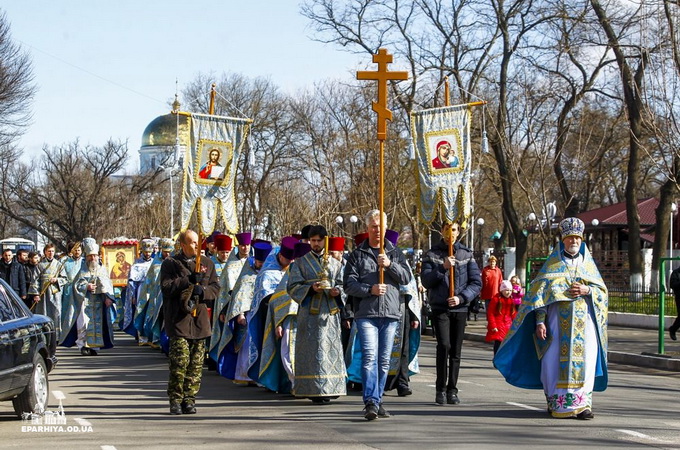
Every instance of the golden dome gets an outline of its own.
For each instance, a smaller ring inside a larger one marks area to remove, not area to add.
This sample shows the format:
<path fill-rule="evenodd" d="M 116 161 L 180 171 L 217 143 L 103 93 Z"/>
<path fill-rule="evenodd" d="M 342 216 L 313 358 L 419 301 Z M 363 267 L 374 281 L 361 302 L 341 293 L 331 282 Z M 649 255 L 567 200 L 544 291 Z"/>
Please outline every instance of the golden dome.
<path fill-rule="evenodd" d="M 160 116 L 153 120 L 146 128 L 143 133 L 141 146 L 173 146 L 176 144 L 177 128 L 177 115 L 172 113 Z M 179 115 L 179 133 L 180 144 L 188 143 L 189 139 L 188 117 L 184 115 Z"/>

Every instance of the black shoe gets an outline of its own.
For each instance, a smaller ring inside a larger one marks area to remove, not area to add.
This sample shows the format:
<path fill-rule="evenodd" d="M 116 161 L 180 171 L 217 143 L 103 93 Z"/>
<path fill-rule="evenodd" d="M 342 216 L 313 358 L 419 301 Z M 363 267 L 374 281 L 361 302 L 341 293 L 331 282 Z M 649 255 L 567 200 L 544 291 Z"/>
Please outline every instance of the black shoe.
<path fill-rule="evenodd" d="M 381 403 L 379 407 L 377 413 L 378 417 L 383 418 L 387 418 L 391 417 L 391 414 L 386 410 L 384 408 L 382 404 Z"/>
<path fill-rule="evenodd" d="M 171 403 L 170 406 L 170 414 L 173 415 L 181 415 L 182 413 L 182 408 L 179 403 Z"/>
<path fill-rule="evenodd" d="M 453 391 L 447 391 L 446 397 L 447 399 L 447 404 L 451 404 L 455 405 L 460 403 L 460 401 L 456 393 L 453 393 Z"/>
<path fill-rule="evenodd" d="M 364 409 L 365 413 L 364 415 L 365 419 L 371 421 L 371 420 L 375 420 L 378 416 L 379 408 L 373 403 L 367 403 Z"/>
<path fill-rule="evenodd" d="M 439 405 L 443 405 L 445 402 L 445 392 L 443 391 L 437 391 L 436 394 L 435 399 L 435 403 Z"/>
<path fill-rule="evenodd" d="M 196 414 L 196 409 L 194 404 L 192 403 L 186 402 L 182 402 L 181 409 L 182 413 L 185 414 Z"/>
<path fill-rule="evenodd" d="M 675 340 L 676 342 L 677 338 L 676 334 L 677 330 L 669 329 L 669 333 L 670 337 L 674 342 Z"/>
<path fill-rule="evenodd" d="M 594 415 L 590 409 L 586 409 L 582 411 L 575 417 L 580 420 L 589 420 L 594 418 Z"/>
<path fill-rule="evenodd" d="M 400 386 L 397 388 L 397 392 L 399 397 L 403 397 L 407 396 L 412 395 L 412 391 L 410 387 L 408 386 Z"/>
<path fill-rule="evenodd" d="M 79 350 L 81 351 L 81 355 L 86 356 L 96 356 L 97 354 L 97 353 L 94 349 L 87 347 L 83 347 Z"/>

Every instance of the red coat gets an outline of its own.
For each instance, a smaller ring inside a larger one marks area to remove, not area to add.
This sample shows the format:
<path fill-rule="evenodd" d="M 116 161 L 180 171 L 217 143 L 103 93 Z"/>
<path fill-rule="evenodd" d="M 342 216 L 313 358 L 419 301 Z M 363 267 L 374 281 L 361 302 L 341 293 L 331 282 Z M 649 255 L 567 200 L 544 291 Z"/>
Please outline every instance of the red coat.
<path fill-rule="evenodd" d="M 483 300 L 489 300 L 499 293 L 500 284 L 503 280 L 503 275 L 501 270 L 497 267 L 492 269 L 491 266 L 486 266 L 482 271 L 481 277 L 482 279 L 482 289 L 479 297 Z"/>
<path fill-rule="evenodd" d="M 516 314 L 516 310 L 513 297 L 503 297 L 499 292 L 490 301 L 487 312 L 487 334 L 485 339 L 487 342 L 502 341 L 505 337 L 511 326 Z M 495 327 L 498 331 L 492 331 Z M 500 313 L 499 310 L 499 303 L 500 305 Z"/>

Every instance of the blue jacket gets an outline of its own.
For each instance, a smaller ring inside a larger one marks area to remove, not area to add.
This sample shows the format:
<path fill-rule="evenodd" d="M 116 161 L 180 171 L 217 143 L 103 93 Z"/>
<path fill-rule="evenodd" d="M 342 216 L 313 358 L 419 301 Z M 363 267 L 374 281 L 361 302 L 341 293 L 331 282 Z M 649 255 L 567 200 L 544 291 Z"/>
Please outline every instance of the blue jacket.
<path fill-rule="evenodd" d="M 429 303 L 434 313 L 439 313 L 447 311 L 458 312 L 467 312 L 469 303 L 481 293 L 481 273 L 470 249 L 457 242 L 454 246 L 455 262 L 454 283 L 454 295 L 460 297 L 460 304 L 453 308 L 449 308 L 447 301 L 449 294 L 449 271 L 444 269 L 443 262 L 448 256 L 448 244 L 442 240 L 428 251 L 422 260 L 421 280 L 423 285 L 429 292 Z"/>

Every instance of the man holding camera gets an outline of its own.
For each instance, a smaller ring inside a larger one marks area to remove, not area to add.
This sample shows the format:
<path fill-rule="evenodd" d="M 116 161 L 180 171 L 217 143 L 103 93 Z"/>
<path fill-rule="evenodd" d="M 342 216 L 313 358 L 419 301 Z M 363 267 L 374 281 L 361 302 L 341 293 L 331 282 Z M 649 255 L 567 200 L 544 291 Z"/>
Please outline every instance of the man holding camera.
<path fill-rule="evenodd" d="M 160 273 L 161 287 L 163 295 L 165 330 L 170 340 L 169 361 L 170 372 L 167 392 L 169 397 L 171 415 L 196 414 L 195 397 L 199 391 L 205 354 L 205 339 L 211 335 L 211 328 L 208 310 L 213 304 L 219 293 L 220 286 L 213 262 L 207 257 L 200 258 L 200 266 L 197 271 L 196 260 L 200 247 L 197 234 L 190 229 L 179 234 L 181 251 L 173 257 L 168 257 L 163 261 Z"/>

